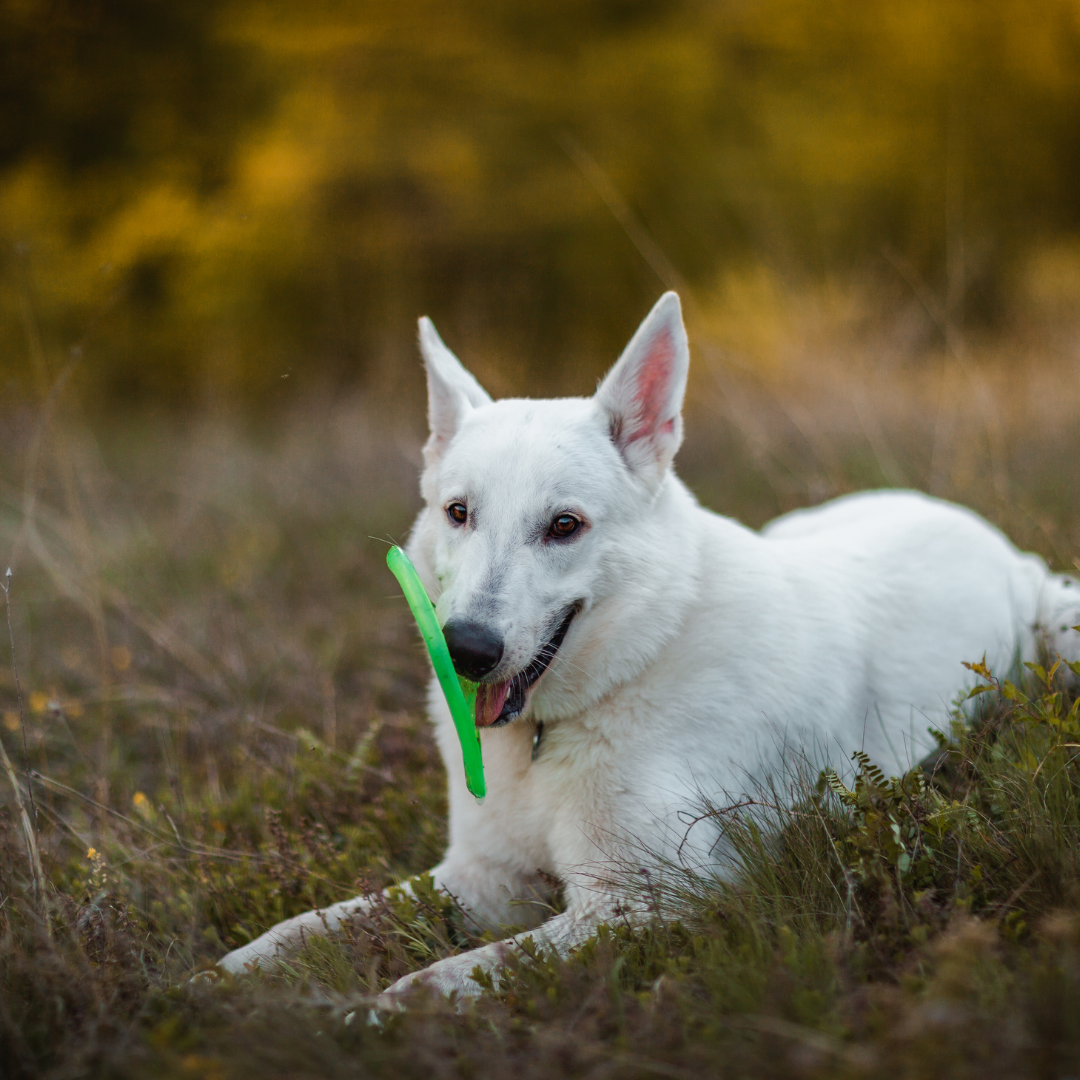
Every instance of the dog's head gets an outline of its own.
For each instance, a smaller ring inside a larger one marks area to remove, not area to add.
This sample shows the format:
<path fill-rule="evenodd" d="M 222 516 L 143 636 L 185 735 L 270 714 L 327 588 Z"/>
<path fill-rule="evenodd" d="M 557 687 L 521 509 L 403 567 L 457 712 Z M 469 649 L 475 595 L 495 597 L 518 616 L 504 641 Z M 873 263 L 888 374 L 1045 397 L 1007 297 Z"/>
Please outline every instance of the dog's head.
<path fill-rule="evenodd" d="M 547 685 L 555 681 L 563 693 L 582 698 L 589 636 L 581 627 L 590 619 L 603 621 L 604 601 L 629 585 L 647 595 L 660 550 L 658 509 L 682 431 L 681 409 L 690 356 L 677 295 L 669 291 L 658 301 L 592 399 L 493 401 L 442 342 L 429 319 L 420 320 L 420 342 L 428 377 L 430 437 L 425 447 L 422 492 L 425 503 L 408 547 L 431 591 L 458 673 L 481 682 L 476 717 L 480 726 L 501 725 L 520 716 L 533 702 L 554 698 Z M 533 688 L 553 663 L 552 676 Z"/>

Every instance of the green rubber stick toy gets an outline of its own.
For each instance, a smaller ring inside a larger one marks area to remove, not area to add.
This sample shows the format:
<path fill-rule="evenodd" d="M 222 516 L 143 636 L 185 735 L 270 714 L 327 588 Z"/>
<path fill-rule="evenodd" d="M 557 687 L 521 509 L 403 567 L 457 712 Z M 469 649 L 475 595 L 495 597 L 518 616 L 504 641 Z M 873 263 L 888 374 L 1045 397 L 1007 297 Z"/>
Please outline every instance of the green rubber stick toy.
<path fill-rule="evenodd" d="M 387 554 L 387 564 L 399 582 L 427 648 L 437 678 L 448 703 L 462 749 L 467 788 L 479 801 L 485 797 L 486 790 L 480 741 L 475 722 L 475 702 L 478 685 L 457 676 L 433 606 L 411 561 L 400 547 L 392 546 Z"/>

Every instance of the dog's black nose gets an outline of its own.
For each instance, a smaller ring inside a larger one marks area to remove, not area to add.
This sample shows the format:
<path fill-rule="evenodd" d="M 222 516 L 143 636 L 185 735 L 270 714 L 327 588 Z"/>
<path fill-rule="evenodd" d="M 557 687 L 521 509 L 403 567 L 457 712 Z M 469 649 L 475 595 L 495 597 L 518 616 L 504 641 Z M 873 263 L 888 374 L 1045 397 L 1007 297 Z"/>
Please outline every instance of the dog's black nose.
<path fill-rule="evenodd" d="M 451 619 L 442 627 L 451 658 L 458 674 L 475 681 L 490 673 L 497 665 L 502 657 L 504 646 L 501 638 L 483 625 L 471 621 Z"/>

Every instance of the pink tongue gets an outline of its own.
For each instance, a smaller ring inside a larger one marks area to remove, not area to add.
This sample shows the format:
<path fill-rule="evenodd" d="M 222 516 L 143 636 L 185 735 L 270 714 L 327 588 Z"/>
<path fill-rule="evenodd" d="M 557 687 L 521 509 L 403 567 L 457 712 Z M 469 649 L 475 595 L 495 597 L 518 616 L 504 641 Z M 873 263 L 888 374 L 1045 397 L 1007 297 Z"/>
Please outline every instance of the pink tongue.
<path fill-rule="evenodd" d="M 475 721 L 477 727 L 483 727 L 490 726 L 498 717 L 501 712 L 511 684 L 507 681 L 499 684 L 479 684 L 476 700 L 475 711 Z"/>

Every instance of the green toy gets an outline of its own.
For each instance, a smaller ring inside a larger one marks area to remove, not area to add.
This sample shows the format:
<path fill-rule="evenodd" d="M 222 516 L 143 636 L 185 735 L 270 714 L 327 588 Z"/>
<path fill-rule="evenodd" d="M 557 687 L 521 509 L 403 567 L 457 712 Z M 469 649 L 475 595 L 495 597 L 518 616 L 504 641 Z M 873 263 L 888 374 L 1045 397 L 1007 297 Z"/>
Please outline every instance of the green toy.
<path fill-rule="evenodd" d="M 476 684 L 458 676 L 455 670 L 433 606 L 411 561 L 400 547 L 392 546 L 387 554 L 387 565 L 399 582 L 427 648 L 436 675 L 448 703 L 462 749 L 467 788 L 478 800 L 482 800 L 486 793 L 481 747 L 475 719 Z"/>

